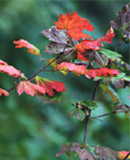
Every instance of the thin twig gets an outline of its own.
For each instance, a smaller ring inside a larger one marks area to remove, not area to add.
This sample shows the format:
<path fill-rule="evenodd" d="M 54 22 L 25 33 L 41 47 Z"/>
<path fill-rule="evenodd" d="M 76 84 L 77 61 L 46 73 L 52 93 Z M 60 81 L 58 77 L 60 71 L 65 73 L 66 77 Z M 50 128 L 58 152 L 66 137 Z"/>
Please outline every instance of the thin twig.
<path fill-rule="evenodd" d="M 118 44 L 115 50 L 115 52 L 117 52 L 123 41 L 121 40 L 123 39 L 121 39 Z"/>
<path fill-rule="evenodd" d="M 129 157 L 130 153 L 130 151 L 125 157 L 123 160 L 125 160 Z"/>
<path fill-rule="evenodd" d="M 84 136 L 83 143 L 86 144 L 87 135 L 88 131 L 88 126 L 91 114 L 91 109 L 88 116 L 86 116 L 86 124 Z M 92 101 L 94 101 L 96 95 L 97 89 L 100 83 L 100 81 L 101 80 L 97 81 L 93 91 L 92 97 Z"/>
<path fill-rule="evenodd" d="M 47 64 L 35 73 L 26 79 L 26 80 L 30 80 L 40 73 L 41 72 L 45 70 L 50 64 L 57 60 L 60 56 L 61 55 L 58 56 L 49 63 Z M 16 88 L 18 86 L 16 85 L 11 88 L 7 90 L 9 92 Z"/>
<path fill-rule="evenodd" d="M 123 113 L 123 111 L 114 111 L 112 112 L 100 115 L 95 117 L 91 117 L 90 119 L 95 119 L 107 116 L 119 113 Z"/>

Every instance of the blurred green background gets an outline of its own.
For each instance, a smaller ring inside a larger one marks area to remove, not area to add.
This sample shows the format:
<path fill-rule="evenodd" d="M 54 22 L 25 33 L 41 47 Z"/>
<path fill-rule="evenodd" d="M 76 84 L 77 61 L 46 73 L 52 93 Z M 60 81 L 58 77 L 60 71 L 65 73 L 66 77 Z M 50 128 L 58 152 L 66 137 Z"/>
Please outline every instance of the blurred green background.
<path fill-rule="evenodd" d="M 54 156 L 59 150 L 61 146 L 67 142 L 83 142 L 84 129 L 85 123 L 69 117 L 68 112 L 73 108 L 68 102 L 63 102 L 60 104 L 44 104 L 38 98 L 23 94 L 19 97 L 15 90 L 10 92 L 10 97 L 0 97 L 0 160 L 65 160 L 68 158 L 64 155 L 58 158 Z M 48 42 L 49 41 L 40 34 L 42 30 L 50 28 L 58 18 L 60 13 L 64 14 L 68 12 L 76 11 L 81 16 L 88 19 L 92 23 L 96 30 L 91 34 L 95 38 L 99 38 L 105 35 L 106 32 L 110 25 L 110 20 L 113 20 L 116 16 L 116 12 L 121 10 L 122 6 L 128 2 L 127 0 L 121 1 L 116 0 L 114 1 L 100 1 L 74 0 L 76 1 L 68 0 L 22 0 L 8 0 L 4 1 L 0 1 L 0 59 L 1 59 L 21 70 L 27 76 L 29 76 L 36 72 L 41 66 L 40 58 L 27 53 L 26 49 L 15 49 L 15 45 L 13 44 L 13 40 L 19 40 L 20 38 L 24 39 L 38 47 L 41 51 L 44 58 L 49 58 L 50 56 L 44 52 L 45 47 Z M 100 144 L 115 150 L 130 150 L 129 135 L 130 137 L 129 120 L 124 114 L 116 115 L 102 118 L 102 121 L 96 120 L 92 121 L 89 125 L 89 130 L 87 142 L 92 145 Z M 69 101 L 76 103 L 77 101 L 91 98 L 94 83 L 82 76 L 78 77 L 70 73 L 66 76 L 59 73 L 44 72 L 39 75 L 54 80 L 59 80 L 65 82 L 66 89 L 65 98 L 69 97 Z M 100 101 L 100 107 L 93 112 L 93 116 L 102 114 L 111 111 L 113 106 L 111 99 L 107 94 L 103 95 L 100 90 L 99 90 L 95 100 Z M 13 78 L 1 73 L 0 76 L 0 87 L 6 89 L 13 87 Z M 118 90 L 119 95 L 123 103 L 130 104 L 130 99 L 128 99 L 128 95 L 130 95 L 130 89 L 128 88 Z M 125 60 L 129 63 L 129 46 L 123 43 L 118 52 L 123 55 Z M 120 38 L 120 32 L 118 32 L 111 45 L 103 44 L 107 47 L 114 50 Z"/>

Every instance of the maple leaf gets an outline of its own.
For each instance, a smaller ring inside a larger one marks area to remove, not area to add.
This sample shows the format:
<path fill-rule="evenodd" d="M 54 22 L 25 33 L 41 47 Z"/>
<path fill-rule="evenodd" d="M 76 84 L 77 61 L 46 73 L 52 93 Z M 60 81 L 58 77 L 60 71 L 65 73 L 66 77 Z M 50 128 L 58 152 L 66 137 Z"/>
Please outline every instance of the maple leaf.
<path fill-rule="evenodd" d="M 6 73 L 10 76 L 17 77 L 24 77 L 24 74 L 22 73 L 18 70 L 12 66 L 7 64 L 7 63 L 1 60 L 0 61 L 0 72 L 2 72 Z"/>
<path fill-rule="evenodd" d="M 120 74 L 120 72 L 116 69 L 103 68 L 99 68 L 97 69 L 89 69 L 87 70 L 85 75 L 86 77 L 89 76 L 94 78 L 98 76 L 100 77 L 103 76 L 108 76 L 108 75 L 112 76 Z"/>
<path fill-rule="evenodd" d="M 19 84 L 17 86 L 17 91 L 20 96 L 23 92 L 24 92 L 29 95 L 33 96 L 37 94 L 37 93 L 44 94 L 45 94 L 45 88 L 39 86 L 30 82 L 31 81 L 23 81 L 19 82 Z"/>
<path fill-rule="evenodd" d="M 117 155 L 117 156 L 119 159 L 123 159 L 128 155 L 129 151 L 119 151 Z M 128 160 L 130 158 L 130 154 L 127 158 Z"/>
<path fill-rule="evenodd" d="M 86 51 L 93 50 L 98 50 L 102 49 L 100 47 L 104 45 L 101 43 L 103 41 L 109 43 L 111 43 L 112 40 L 115 35 L 114 30 L 113 32 L 112 26 L 107 32 L 105 36 L 100 38 L 101 39 L 91 40 L 82 40 L 82 42 L 77 44 L 76 46 L 77 54 L 78 52 L 77 58 L 84 61 L 87 61 L 87 58 L 83 56 L 83 52 L 84 54 L 85 52 L 87 53 Z"/>
<path fill-rule="evenodd" d="M 71 63 L 66 62 L 62 62 L 62 64 L 61 62 L 57 68 L 58 69 L 62 72 L 65 73 L 63 72 L 68 73 L 66 72 L 70 71 L 78 75 L 82 74 L 86 76 L 88 78 L 92 77 L 94 78 L 98 76 L 100 77 L 103 76 L 107 76 L 109 75 L 114 76 L 116 74 L 120 74 L 118 70 L 116 69 L 103 68 L 91 69 L 86 69 L 86 66 L 84 65 L 78 65 Z"/>
<path fill-rule="evenodd" d="M 14 44 L 16 44 L 18 45 L 14 48 L 24 48 L 22 47 L 28 48 L 28 52 L 34 55 L 35 55 L 39 56 L 40 54 L 40 50 L 33 45 L 26 41 L 22 39 L 18 40 L 20 41 L 13 41 Z"/>
<path fill-rule="evenodd" d="M 0 89 L 0 95 L 1 97 L 3 93 L 4 96 L 9 96 L 9 93 L 5 90 L 1 88 Z"/>
<path fill-rule="evenodd" d="M 54 81 L 41 77 L 37 76 L 35 77 L 36 83 L 39 87 L 40 86 L 44 88 L 46 93 L 48 93 L 49 96 L 54 96 L 54 91 L 53 90 L 57 91 L 58 92 L 62 92 L 66 91 L 65 87 L 63 83 L 59 81 Z"/>
<path fill-rule="evenodd" d="M 82 18 L 79 16 L 78 15 L 74 10 L 71 16 L 68 12 L 65 15 L 61 14 L 60 15 L 58 20 L 59 21 L 54 23 L 57 29 L 59 30 L 63 30 L 65 29 L 69 37 L 77 40 L 80 40 L 80 38 L 88 38 L 92 39 L 93 38 L 88 35 L 83 33 L 82 31 L 86 29 L 88 31 L 93 31 L 94 29 L 94 28 L 89 22 L 87 19 Z"/>
<path fill-rule="evenodd" d="M 123 32 L 123 36 L 124 38 L 128 38 L 129 42 L 130 40 L 130 3 L 126 4 L 123 6 L 121 11 L 117 13 L 117 16 L 115 20 L 113 21 L 111 21 L 111 25 L 114 29 L 118 30 L 122 30 Z"/>

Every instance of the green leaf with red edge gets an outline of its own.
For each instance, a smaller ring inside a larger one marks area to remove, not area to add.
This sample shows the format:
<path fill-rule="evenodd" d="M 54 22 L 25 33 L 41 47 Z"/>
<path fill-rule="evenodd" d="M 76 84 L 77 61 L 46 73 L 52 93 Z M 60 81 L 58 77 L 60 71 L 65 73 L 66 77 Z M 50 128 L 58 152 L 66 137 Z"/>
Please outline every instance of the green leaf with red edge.
<path fill-rule="evenodd" d="M 65 87 L 63 83 L 59 81 L 53 81 L 42 77 L 36 76 L 35 79 L 37 85 L 43 87 L 44 88 L 46 93 L 50 96 L 54 96 L 54 91 L 52 90 L 55 90 L 57 92 L 65 92 L 66 91 Z"/>
<path fill-rule="evenodd" d="M 76 109 L 72 109 L 69 113 L 69 116 L 72 117 L 76 116 L 74 117 L 79 118 L 77 119 L 83 121 L 85 119 L 86 115 L 84 111 L 83 111 L 79 108 L 74 108 Z"/>
<path fill-rule="evenodd" d="M 78 15 L 74 10 L 71 16 L 67 11 L 66 15 L 60 14 L 60 15 L 58 20 L 59 21 L 54 23 L 57 29 L 60 30 L 66 30 L 67 33 L 69 37 L 77 40 L 80 40 L 80 38 L 92 38 L 86 34 L 85 35 L 82 31 L 86 29 L 86 30 L 91 31 L 95 30 L 94 29 L 94 28 L 89 22 L 87 19 L 82 18 L 79 16 Z"/>
<path fill-rule="evenodd" d="M 24 74 L 22 73 L 18 70 L 12 66 L 7 64 L 7 63 L 1 60 L 0 61 L 0 72 L 6 73 L 10 76 L 17 77 L 24 77 Z"/>
<path fill-rule="evenodd" d="M 127 160 L 130 159 L 130 155 L 129 152 L 130 154 L 130 151 L 118 151 L 117 156 L 118 158 L 124 160 L 125 157 L 129 154 L 129 156 L 128 155 Z"/>
<path fill-rule="evenodd" d="M 117 156 L 117 151 L 115 151 L 109 148 L 103 146 L 99 146 L 99 145 L 95 147 L 95 152 L 99 157 L 100 160 L 116 160 Z"/>
<path fill-rule="evenodd" d="M 19 82 L 19 84 L 17 85 L 17 89 L 18 95 L 20 95 L 24 92 L 29 95 L 33 96 L 39 94 L 37 93 L 42 94 L 44 95 L 45 93 L 45 88 L 39 86 L 30 82 L 31 81 L 23 81 Z"/>
<path fill-rule="evenodd" d="M 4 96 L 9 96 L 9 92 L 1 88 L 0 89 L 0 95 L 1 97 L 3 93 Z"/>
<path fill-rule="evenodd" d="M 40 50 L 33 45 L 23 39 L 19 39 L 21 40 L 15 41 L 12 42 L 17 45 L 16 46 L 15 48 L 24 48 L 22 47 L 27 48 L 28 48 L 28 52 L 34 55 L 40 56 Z"/>
<path fill-rule="evenodd" d="M 118 92 L 115 92 L 113 88 L 112 88 L 108 85 L 100 84 L 100 86 L 103 91 L 103 93 L 107 92 L 111 97 L 114 103 L 119 103 L 120 101 L 119 97 L 117 93 Z"/>

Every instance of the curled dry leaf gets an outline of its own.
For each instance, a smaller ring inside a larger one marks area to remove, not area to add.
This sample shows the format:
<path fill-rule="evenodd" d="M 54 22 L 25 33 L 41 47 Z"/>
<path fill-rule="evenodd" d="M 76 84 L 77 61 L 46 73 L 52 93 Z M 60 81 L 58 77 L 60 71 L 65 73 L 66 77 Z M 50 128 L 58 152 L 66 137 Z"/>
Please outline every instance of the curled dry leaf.
<path fill-rule="evenodd" d="M 0 95 L 1 97 L 3 93 L 4 96 L 9 96 L 9 93 L 5 90 L 1 88 L 0 89 Z"/>

